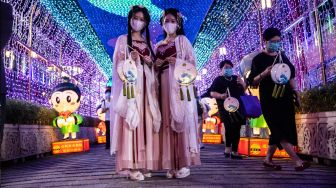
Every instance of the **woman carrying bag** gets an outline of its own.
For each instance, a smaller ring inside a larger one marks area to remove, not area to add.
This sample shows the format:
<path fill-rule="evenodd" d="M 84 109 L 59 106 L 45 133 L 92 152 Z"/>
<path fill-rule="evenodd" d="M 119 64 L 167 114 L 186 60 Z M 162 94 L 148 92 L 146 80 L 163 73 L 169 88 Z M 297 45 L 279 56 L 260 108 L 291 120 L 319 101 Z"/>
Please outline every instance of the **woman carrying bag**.
<path fill-rule="evenodd" d="M 225 131 L 226 145 L 224 154 L 226 158 L 239 159 L 243 159 L 238 153 L 238 146 L 240 138 L 240 133 L 241 125 L 245 124 L 245 118 L 240 108 L 232 110 L 225 109 L 224 105 L 227 98 L 234 98 L 238 100 L 241 105 L 240 96 L 243 95 L 246 87 L 246 85 L 243 80 L 239 77 L 233 74 L 233 64 L 230 60 L 225 60 L 220 63 L 220 68 L 222 71 L 222 75 L 217 77 L 212 84 L 211 89 L 211 96 L 217 100 L 218 108 L 220 116 L 222 122 L 224 122 Z"/>

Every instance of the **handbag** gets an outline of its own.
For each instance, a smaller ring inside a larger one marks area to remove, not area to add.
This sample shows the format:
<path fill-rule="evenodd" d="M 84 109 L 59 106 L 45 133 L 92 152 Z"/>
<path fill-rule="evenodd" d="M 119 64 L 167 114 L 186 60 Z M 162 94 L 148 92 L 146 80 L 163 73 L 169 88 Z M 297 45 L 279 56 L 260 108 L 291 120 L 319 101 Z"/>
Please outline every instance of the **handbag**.
<path fill-rule="evenodd" d="M 248 88 L 249 95 L 247 94 L 240 96 L 241 101 L 242 105 L 242 111 L 244 115 L 248 118 L 257 118 L 261 116 L 262 115 L 262 111 L 259 99 L 258 98 L 258 97 L 252 95 L 250 90 Z"/>

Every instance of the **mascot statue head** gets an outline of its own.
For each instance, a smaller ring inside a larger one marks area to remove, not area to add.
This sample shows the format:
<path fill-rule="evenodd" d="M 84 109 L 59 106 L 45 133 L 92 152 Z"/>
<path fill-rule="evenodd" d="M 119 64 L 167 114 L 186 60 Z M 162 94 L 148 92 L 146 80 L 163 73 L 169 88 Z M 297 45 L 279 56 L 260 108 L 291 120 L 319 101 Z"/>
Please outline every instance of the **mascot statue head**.
<path fill-rule="evenodd" d="M 50 99 L 49 102 L 55 110 L 61 114 L 62 113 L 68 113 L 70 114 L 74 112 L 79 108 L 82 98 L 81 93 L 79 87 L 70 82 L 69 78 L 65 77 L 63 77 L 64 82 L 57 85 L 54 89 Z"/>
<path fill-rule="evenodd" d="M 211 98 L 205 97 L 207 98 L 203 98 L 201 99 L 201 103 L 202 103 L 209 107 L 208 114 L 210 117 L 214 115 L 218 112 L 218 107 L 217 102 L 215 98 Z"/>

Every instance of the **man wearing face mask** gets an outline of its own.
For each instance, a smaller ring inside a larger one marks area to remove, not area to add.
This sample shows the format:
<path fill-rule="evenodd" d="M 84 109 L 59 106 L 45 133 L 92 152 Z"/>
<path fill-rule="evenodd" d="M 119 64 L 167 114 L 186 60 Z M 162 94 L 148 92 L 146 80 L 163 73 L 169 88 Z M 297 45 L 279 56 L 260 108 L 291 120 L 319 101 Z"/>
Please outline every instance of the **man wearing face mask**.
<path fill-rule="evenodd" d="M 231 97 L 233 97 L 239 100 L 241 95 L 243 95 L 246 87 L 246 85 L 243 80 L 239 77 L 233 74 L 233 63 L 229 60 L 225 60 L 221 62 L 219 67 L 222 71 L 222 75 L 218 76 L 214 81 L 211 86 L 210 91 L 211 96 L 217 100 L 218 108 L 221 120 L 224 124 L 225 130 L 225 140 L 226 145 L 224 154 L 226 158 L 239 159 L 243 158 L 237 153 L 240 137 L 240 133 L 241 125 L 245 124 L 245 118 L 242 116 L 236 120 L 231 118 L 229 113 L 224 108 L 224 101 L 228 96 L 227 89 L 229 89 Z M 240 110 L 238 108 L 238 113 Z"/>

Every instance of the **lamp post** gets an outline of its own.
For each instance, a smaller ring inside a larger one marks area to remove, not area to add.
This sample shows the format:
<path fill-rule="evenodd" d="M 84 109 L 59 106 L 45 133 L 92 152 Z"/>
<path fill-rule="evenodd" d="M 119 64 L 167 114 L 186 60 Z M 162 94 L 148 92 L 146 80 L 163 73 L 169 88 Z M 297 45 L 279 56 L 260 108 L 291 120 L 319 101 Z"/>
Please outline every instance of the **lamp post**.
<path fill-rule="evenodd" d="M 326 75 L 325 68 L 324 57 L 324 53 L 322 45 L 322 37 L 320 21 L 319 13 L 318 8 L 319 6 L 317 0 L 314 0 L 314 4 L 315 10 L 314 10 L 316 26 L 317 37 L 318 39 L 318 45 L 320 58 L 321 71 L 322 77 L 322 81 L 323 85 L 326 85 Z"/>
<path fill-rule="evenodd" d="M 33 55 L 36 56 L 36 54 L 33 54 L 32 51 L 29 51 L 28 54 L 29 73 L 28 80 L 28 100 L 31 101 L 31 88 L 32 74 L 33 70 L 32 72 L 33 65 L 32 67 L 32 57 Z M 31 48 L 32 46 L 32 25 L 33 15 L 35 11 L 36 6 L 35 4 L 30 15 L 29 19 L 29 23 L 28 40 L 28 47 Z"/>

